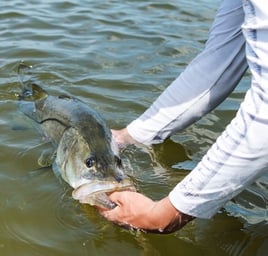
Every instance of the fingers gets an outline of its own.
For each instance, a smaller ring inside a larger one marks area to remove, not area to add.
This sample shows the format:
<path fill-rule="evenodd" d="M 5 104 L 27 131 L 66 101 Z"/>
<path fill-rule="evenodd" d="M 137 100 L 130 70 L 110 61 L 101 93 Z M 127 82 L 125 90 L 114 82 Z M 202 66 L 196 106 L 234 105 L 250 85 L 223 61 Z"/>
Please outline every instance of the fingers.
<path fill-rule="evenodd" d="M 109 221 L 110 221 L 118 225 L 123 226 L 128 226 L 126 222 L 123 217 L 122 210 L 120 206 L 118 206 L 111 210 L 103 209 L 98 210 L 100 211 L 98 212 L 105 218 Z"/>
<path fill-rule="evenodd" d="M 129 197 L 129 193 L 133 193 L 130 191 L 117 191 L 113 192 L 113 193 L 109 195 L 109 199 L 113 202 L 117 204 L 119 206 L 121 206 L 125 200 Z"/>
<path fill-rule="evenodd" d="M 111 217 L 108 216 L 111 216 L 115 211 L 115 215 L 116 215 L 119 207 L 121 207 L 121 200 L 120 200 L 122 192 L 113 192 L 113 193 L 109 195 L 109 199 L 117 206 L 112 209 L 102 208 L 98 208 L 99 211 L 101 215 L 105 217 L 106 219 L 111 220 Z"/>
<path fill-rule="evenodd" d="M 99 209 L 100 214 L 108 220 L 113 222 L 119 225 L 126 225 L 127 223 L 126 219 L 129 214 L 131 215 L 131 211 L 130 208 L 132 208 L 131 198 L 137 194 L 139 194 L 138 193 L 130 191 L 122 191 L 120 192 L 113 192 L 113 193 L 109 195 L 109 199 L 117 205 L 115 208 L 110 210 L 106 209 Z"/>

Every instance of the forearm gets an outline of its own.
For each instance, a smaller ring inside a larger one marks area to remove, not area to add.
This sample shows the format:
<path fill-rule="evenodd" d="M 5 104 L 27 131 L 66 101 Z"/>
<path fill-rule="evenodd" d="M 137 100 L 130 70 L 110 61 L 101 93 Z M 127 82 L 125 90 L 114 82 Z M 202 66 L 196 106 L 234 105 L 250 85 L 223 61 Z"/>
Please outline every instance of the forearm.
<path fill-rule="evenodd" d="M 153 217 L 155 220 L 158 227 L 157 229 L 151 230 L 149 231 L 152 232 L 163 233 L 165 234 L 174 232 L 180 229 L 186 225 L 186 224 L 194 219 L 194 217 L 183 213 L 174 207 L 169 198 L 168 196 L 157 203 L 154 211 L 149 213 L 149 218 L 152 218 L 152 213 L 156 213 Z"/>
<path fill-rule="evenodd" d="M 268 169 L 268 151 L 267 147 L 268 143 L 268 137 L 267 133 L 268 127 L 268 120 L 267 116 L 268 110 L 268 106 L 264 107 L 262 113 L 254 114 L 243 109 L 248 100 L 241 108 L 237 116 L 218 139 L 195 169 L 181 182 L 173 189 L 169 196 L 172 203 L 176 208 L 192 216 L 204 218 L 209 218 L 215 214 L 225 203 L 238 194 L 261 175 L 265 171 Z M 253 115 L 256 118 L 252 119 Z"/>
<path fill-rule="evenodd" d="M 227 97 L 237 84 L 247 68 L 247 65 L 244 50 L 244 39 L 240 28 L 244 17 L 240 1 L 223 1 L 222 5 L 210 31 L 209 39 L 203 52 L 192 61 L 186 69 L 159 97 L 146 112 L 127 126 L 128 133 L 137 141 L 144 144 L 148 144 L 159 143 L 174 133 L 183 129 L 197 120 L 213 109 Z"/>
<path fill-rule="evenodd" d="M 173 206 L 168 197 L 154 203 L 154 206 L 150 209 L 149 207 L 147 210 L 145 215 L 140 218 L 143 218 L 144 222 L 145 222 L 143 228 L 146 232 L 156 233 L 160 233 L 165 234 L 174 232 L 180 229 L 184 226 L 189 222 L 195 218 L 191 216 L 183 213 L 178 210 Z"/>

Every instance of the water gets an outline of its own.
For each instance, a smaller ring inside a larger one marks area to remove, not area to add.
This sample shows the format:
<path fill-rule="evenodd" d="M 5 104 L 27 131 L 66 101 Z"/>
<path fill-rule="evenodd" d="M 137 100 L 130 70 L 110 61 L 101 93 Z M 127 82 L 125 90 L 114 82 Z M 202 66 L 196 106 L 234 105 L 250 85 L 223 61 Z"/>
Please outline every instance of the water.
<path fill-rule="evenodd" d="M 142 234 L 120 228 L 104 220 L 92 207 L 82 206 L 71 198 L 71 190 L 68 185 L 56 178 L 50 168 L 39 168 L 38 158 L 50 148 L 33 124 L 22 115 L 18 108 L 16 95 L 20 90 L 16 71 L 18 63 L 22 60 L 34 66 L 34 78 L 48 91 L 55 94 L 68 93 L 86 102 L 101 113 L 111 128 L 121 128 L 141 114 L 202 48 L 219 1 L 206 0 L 196 1 L 176 0 L 168 1 L 117 1 L 64 0 L 30 1 L 11 0 L 0 2 L 0 125 L 0 255 L 51 255 L 56 256 L 65 255 L 205 255 L 266 255 L 268 248 L 268 215 L 267 211 L 268 189 L 268 175 L 264 176 L 231 202 L 211 220 L 196 220 L 178 232 L 168 235 Z M 123 160 L 136 179 L 138 190 L 155 199 L 159 199 L 166 195 L 195 165 L 234 115 L 250 83 L 250 78 L 247 74 L 229 98 L 214 111 L 198 122 L 164 143 L 150 148 L 142 147 L 131 147 L 123 152 Z"/>

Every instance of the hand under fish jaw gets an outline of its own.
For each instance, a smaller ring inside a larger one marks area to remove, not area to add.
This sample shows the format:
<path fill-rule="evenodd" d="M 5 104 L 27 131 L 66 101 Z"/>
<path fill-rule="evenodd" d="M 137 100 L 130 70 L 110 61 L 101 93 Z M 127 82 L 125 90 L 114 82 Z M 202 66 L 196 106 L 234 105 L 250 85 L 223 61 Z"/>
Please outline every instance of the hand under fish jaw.
<path fill-rule="evenodd" d="M 108 195 L 115 191 L 121 191 L 125 190 L 132 191 L 136 191 L 136 190 L 131 181 L 127 179 L 126 180 L 122 180 L 120 183 L 116 182 L 105 182 L 87 183 L 80 186 L 73 191 L 72 196 L 74 199 L 79 200 L 80 203 L 87 204 L 98 207 L 104 209 L 111 209 L 116 208 L 117 204 L 111 201 Z"/>
<path fill-rule="evenodd" d="M 105 209 L 108 210 L 114 209 L 118 205 L 110 199 L 108 195 L 115 191 L 110 191 L 112 192 L 103 192 L 95 193 L 91 195 L 88 195 L 80 199 L 79 200 L 80 203 L 87 204 L 91 205 L 103 210 Z M 131 191 L 136 191 L 131 189 L 126 189 L 126 190 Z M 74 196 L 73 197 L 75 200 Z"/>

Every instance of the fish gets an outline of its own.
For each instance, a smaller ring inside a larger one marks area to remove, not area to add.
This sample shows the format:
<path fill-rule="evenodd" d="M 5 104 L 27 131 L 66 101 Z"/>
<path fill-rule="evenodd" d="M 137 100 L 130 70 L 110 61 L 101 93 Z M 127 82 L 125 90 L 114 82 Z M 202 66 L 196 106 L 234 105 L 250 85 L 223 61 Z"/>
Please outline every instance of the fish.
<path fill-rule="evenodd" d="M 49 95 L 43 88 L 33 81 L 24 82 L 24 74 L 33 68 L 21 62 L 18 67 L 18 73 L 22 88 L 22 92 L 19 97 L 22 112 L 37 123 L 41 128 L 45 135 L 52 143 L 55 148 L 55 160 L 53 164 L 53 170 L 59 174 L 59 176 L 73 188 L 72 197 L 81 203 L 108 209 L 114 209 L 117 205 L 109 199 L 109 194 L 115 191 L 127 190 L 136 191 L 133 181 L 124 171 L 122 161 L 119 155 L 119 150 L 110 130 L 103 118 L 98 112 L 82 101 L 68 95 L 61 95 L 57 96 Z"/>

